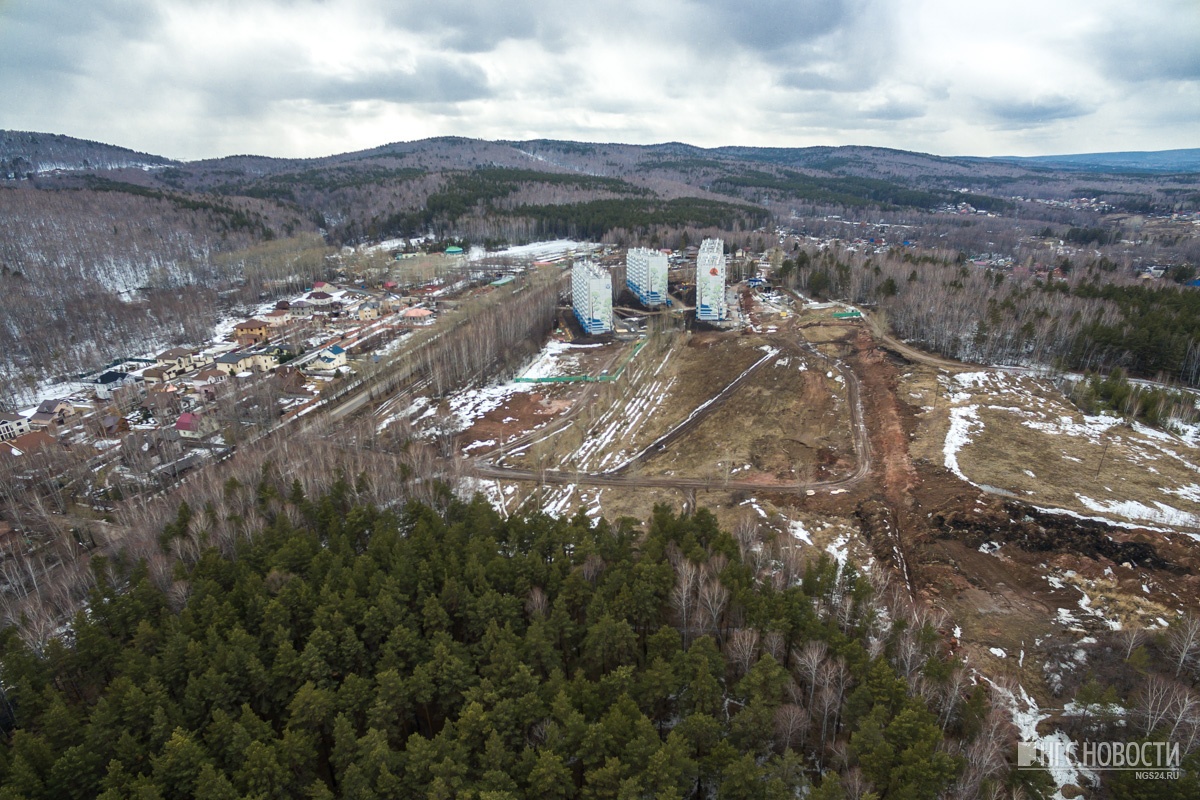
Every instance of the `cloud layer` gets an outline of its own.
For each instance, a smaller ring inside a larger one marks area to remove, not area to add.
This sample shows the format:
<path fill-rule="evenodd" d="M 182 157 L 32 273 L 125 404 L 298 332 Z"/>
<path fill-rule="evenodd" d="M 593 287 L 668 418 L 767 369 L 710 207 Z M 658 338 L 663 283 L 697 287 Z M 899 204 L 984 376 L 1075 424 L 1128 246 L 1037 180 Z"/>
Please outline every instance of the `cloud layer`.
<path fill-rule="evenodd" d="M 0 127 L 65 133 L 186 159 L 249 152 L 280 156 L 315 156 L 434 135 L 610 141 L 792 146 L 870 144 L 948 154 L 1033 154 L 1200 146 L 1200 9 L 1194 0 L 1131 5 L 1123 0 L 985 0 L 979 3 L 941 0 L 533 0 L 136 0 L 0 0 Z"/>

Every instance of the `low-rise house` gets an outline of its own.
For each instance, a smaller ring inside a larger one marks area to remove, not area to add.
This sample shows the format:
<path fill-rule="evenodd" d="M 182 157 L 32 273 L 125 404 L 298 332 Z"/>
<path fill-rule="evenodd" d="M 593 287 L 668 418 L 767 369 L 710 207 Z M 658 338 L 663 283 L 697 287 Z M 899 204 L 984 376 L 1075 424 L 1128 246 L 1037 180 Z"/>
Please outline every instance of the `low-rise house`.
<path fill-rule="evenodd" d="M 314 291 L 308 295 L 305 299 L 308 304 L 319 309 L 331 306 L 334 302 L 333 296 L 323 291 Z"/>
<path fill-rule="evenodd" d="M 229 373 L 216 368 L 203 369 L 192 381 L 193 388 L 204 400 L 214 400 L 220 386 L 228 381 Z"/>
<path fill-rule="evenodd" d="M 290 304 L 290 307 L 288 308 L 289 318 L 293 320 L 304 319 L 310 317 L 313 312 L 313 307 L 303 299 Z"/>
<path fill-rule="evenodd" d="M 276 331 L 284 327 L 290 323 L 291 319 L 289 310 L 285 309 L 276 309 L 265 315 L 264 319 L 268 326 L 269 330 Z"/>
<path fill-rule="evenodd" d="M 368 302 L 359 307 L 357 313 L 357 317 L 359 321 L 368 321 L 378 319 L 380 315 L 380 308 L 378 304 L 372 302 Z"/>
<path fill-rule="evenodd" d="M 146 369 L 142 371 L 142 376 L 143 380 L 148 386 L 162 383 L 170 379 L 167 369 L 160 366 L 154 366 Z"/>
<path fill-rule="evenodd" d="M 219 356 L 215 362 L 215 368 L 224 372 L 228 375 L 235 375 L 247 372 L 267 371 L 279 365 L 278 357 L 271 353 L 246 351 L 239 351 Z"/>
<path fill-rule="evenodd" d="M 405 310 L 401 315 L 403 319 L 406 323 L 417 325 L 428 325 L 433 323 L 434 312 L 429 309 L 416 307 L 412 307 Z"/>
<path fill-rule="evenodd" d="M 337 345 L 333 345 L 321 351 L 311 364 L 311 369 L 318 371 L 333 371 L 347 364 L 347 355 L 345 350 Z"/>
<path fill-rule="evenodd" d="M 105 413 L 98 418 L 97 423 L 100 435 L 105 438 L 115 438 L 124 433 L 129 432 L 130 428 L 128 421 L 125 417 L 111 413 Z"/>
<path fill-rule="evenodd" d="M 179 391 L 173 386 L 169 385 L 160 391 L 150 391 L 141 404 L 142 409 L 151 416 L 158 425 L 164 425 L 169 423 L 179 411 L 182 404 Z"/>
<path fill-rule="evenodd" d="M 92 382 L 98 398 L 106 400 L 111 398 L 121 387 L 135 385 L 140 379 L 136 376 L 123 371 L 110 370 L 103 373 Z"/>
<path fill-rule="evenodd" d="M 40 430 L 27 433 L 7 441 L 4 446 L 13 455 L 27 455 L 56 446 L 58 441 L 44 430 Z"/>
<path fill-rule="evenodd" d="M 182 438 L 195 440 L 203 438 L 216 432 L 218 425 L 216 420 L 213 416 L 199 414 L 192 412 L 185 412 L 179 416 L 175 424 L 175 430 Z"/>
<path fill-rule="evenodd" d="M 45 428 L 51 425 L 59 425 L 64 423 L 66 417 L 75 415 L 75 408 L 67 401 L 63 399 L 50 399 L 42 402 L 35 413 L 29 419 L 29 423 L 32 428 Z"/>
<path fill-rule="evenodd" d="M 260 344 L 268 340 L 269 336 L 269 326 L 265 321 L 257 319 L 252 319 L 235 324 L 234 332 L 235 339 L 242 347 Z"/>
<path fill-rule="evenodd" d="M 168 380 L 190 371 L 195 367 L 193 352 L 187 348 L 176 347 L 159 354 L 156 358 L 157 366 L 163 369 Z"/>
<path fill-rule="evenodd" d="M 10 440 L 27 433 L 31 431 L 29 420 L 25 417 L 19 414 L 9 413 L 0 413 L 0 441 L 5 441 Z"/>
<path fill-rule="evenodd" d="M 307 380 L 302 371 L 294 367 L 285 366 L 276 370 L 272 378 L 276 386 L 282 393 L 290 395 L 308 395 Z"/>

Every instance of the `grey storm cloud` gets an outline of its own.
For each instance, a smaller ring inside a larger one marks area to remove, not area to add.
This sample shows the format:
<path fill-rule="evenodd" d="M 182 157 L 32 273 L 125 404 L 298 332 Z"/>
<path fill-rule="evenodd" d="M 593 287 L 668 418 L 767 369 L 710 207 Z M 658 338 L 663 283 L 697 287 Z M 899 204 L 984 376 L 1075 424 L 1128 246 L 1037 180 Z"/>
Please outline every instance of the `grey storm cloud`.
<path fill-rule="evenodd" d="M 431 3 L 424 0 L 402 0 L 393 3 L 385 0 L 379 7 L 384 19 L 395 29 L 418 33 L 439 44 L 461 53 L 488 52 L 504 41 L 537 39 L 548 46 L 553 45 L 563 31 L 556 21 L 569 13 L 569 3 L 556 4 L 548 0 L 512 0 L 508 2 L 480 2 L 476 0 L 441 0 Z"/>
<path fill-rule="evenodd" d="M 859 0 L 693 0 L 694 4 L 711 15 L 719 31 L 727 34 L 743 45 L 760 49 L 775 50 L 800 43 L 812 41 L 852 22 L 870 3 Z"/>
<path fill-rule="evenodd" d="M 1200 4 L 1193 0 L 1170 2 L 1158 8 L 1156 14 L 1112 24 L 1092 43 L 1092 52 L 1111 78 L 1128 81 L 1200 81 Z"/>
<path fill-rule="evenodd" d="M 260 51 L 225 63 L 221 70 L 207 75 L 203 83 L 207 112 L 224 116 L 259 117 L 270 114 L 272 104 L 279 102 L 304 101 L 320 105 L 341 106 L 354 102 L 373 101 L 399 104 L 444 105 L 490 97 L 492 92 L 486 73 L 477 65 L 455 56 L 426 55 L 417 57 L 412 68 L 394 67 L 361 71 L 344 75 L 333 75 L 291 53 Z"/>
<path fill-rule="evenodd" d="M 0 66 L 0 73 L 7 75 L 21 73 L 47 76 L 72 74 L 82 69 L 81 56 L 92 47 L 97 39 L 113 39 L 123 41 L 142 41 L 150 38 L 161 23 L 160 8 L 151 0 L 91 0 L 82 4 L 71 0 L 44 0 L 34 3 L 6 3 L 0 0 Z"/>
<path fill-rule="evenodd" d="M 1095 111 L 1093 106 L 1079 100 L 1063 96 L 1049 96 L 1051 97 L 986 99 L 980 101 L 980 106 L 989 119 L 1002 126 L 1011 127 L 1022 127 L 1043 125 L 1054 121 L 1084 116 Z"/>
<path fill-rule="evenodd" d="M 326 103 L 332 103 L 373 100 L 401 103 L 451 103 L 480 99 L 490 96 L 492 92 L 485 72 L 475 64 L 451 58 L 432 56 L 419 58 L 413 70 L 395 69 L 343 78 L 318 78 L 305 99 Z"/>

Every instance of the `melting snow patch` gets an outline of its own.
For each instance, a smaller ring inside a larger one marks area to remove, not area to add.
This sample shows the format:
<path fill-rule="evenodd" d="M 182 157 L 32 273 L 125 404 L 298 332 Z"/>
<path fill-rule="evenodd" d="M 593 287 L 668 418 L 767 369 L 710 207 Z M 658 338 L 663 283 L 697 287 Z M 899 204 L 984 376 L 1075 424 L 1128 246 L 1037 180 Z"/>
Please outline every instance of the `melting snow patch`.
<path fill-rule="evenodd" d="M 839 570 L 845 567 L 848 559 L 848 552 L 849 534 L 843 534 L 826 547 L 826 551 L 832 556 L 839 566 Z"/>
<path fill-rule="evenodd" d="M 992 655 L 998 658 L 1006 658 L 1007 656 L 1006 651 L 1000 648 L 996 647 L 992 647 L 988 649 Z"/>
<path fill-rule="evenodd" d="M 1159 502 L 1154 503 L 1156 509 L 1134 500 L 1118 501 L 1099 501 L 1077 493 L 1076 498 L 1088 509 L 1096 512 L 1113 514 L 1131 520 L 1141 520 L 1168 525 L 1181 525 L 1191 527 L 1200 527 L 1200 517 Z"/>
<path fill-rule="evenodd" d="M 1001 549 L 1001 543 L 993 542 L 986 542 L 978 548 L 980 552 L 987 554 L 993 554 L 997 552 Z"/>
<path fill-rule="evenodd" d="M 1192 484 L 1172 489 L 1165 488 L 1161 488 L 1162 492 L 1175 495 L 1183 499 L 1200 504 L 1200 485 Z"/>
<path fill-rule="evenodd" d="M 970 442 L 972 434 L 984 427 L 977 413 L 978 405 L 972 405 L 950 409 L 950 428 L 947 434 L 944 446 L 944 454 L 945 466 L 961 479 L 968 480 L 961 470 L 958 463 L 957 454 L 961 448 Z"/>
<path fill-rule="evenodd" d="M 1083 423 L 1075 423 L 1071 416 L 1061 416 L 1054 422 L 1042 422 L 1027 420 L 1022 421 L 1023 425 L 1034 430 L 1053 435 L 1067 435 L 1085 438 L 1094 443 L 1098 443 L 1100 436 L 1113 426 L 1119 423 L 1121 419 L 1114 416 L 1083 416 Z"/>
<path fill-rule="evenodd" d="M 1058 753 L 1059 757 L 1052 760 L 1051 765 L 1047 768 L 1058 789 L 1055 797 L 1061 798 L 1063 788 L 1069 785 L 1080 785 L 1083 779 L 1095 783 L 1095 774 L 1079 766 L 1073 759 L 1076 753 L 1075 745 L 1063 731 L 1058 730 L 1043 736 L 1037 733 L 1038 724 L 1050 715 L 1041 713 L 1036 703 L 1022 687 L 1018 685 L 1016 693 L 992 683 L 998 704 L 1006 706 L 1019 733 L 1019 742 L 1033 744 L 1044 752 Z"/>
<path fill-rule="evenodd" d="M 791 521 L 789 524 L 789 529 L 793 536 L 811 546 L 814 544 L 809 533 L 805 528 L 802 522 L 798 521 Z"/>

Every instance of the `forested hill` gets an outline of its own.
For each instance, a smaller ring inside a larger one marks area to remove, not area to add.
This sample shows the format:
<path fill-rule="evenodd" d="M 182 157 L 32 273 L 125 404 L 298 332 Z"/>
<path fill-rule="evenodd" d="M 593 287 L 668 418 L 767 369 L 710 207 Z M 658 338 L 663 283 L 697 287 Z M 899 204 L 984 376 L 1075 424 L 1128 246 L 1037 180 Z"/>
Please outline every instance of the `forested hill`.
<path fill-rule="evenodd" d="M 19 176 L 59 170 L 71 171 L 161 167 L 174 163 L 171 159 L 139 152 L 121 147 L 55 134 L 0 130 L 0 179 L 15 179 Z"/>
<path fill-rule="evenodd" d="M 680 143 L 643 146 L 546 140 L 492 141 L 447 137 L 389 144 L 367 150 L 313 159 L 282 159 L 243 155 L 187 163 L 51 134 L 0 131 L 0 176 L 15 184 L 35 178 L 41 188 L 79 188 L 82 173 L 121 186 L 267 201 L 326 230 L 338 243 L 415 233 L 425 224 L 476 239 L 518 239 L 552 235 L 589 237 L 661 224 L 754 229 L 762 224 L 764 211 L 807 210 L 811 213 L 855 213 L 872 209 L 930 211 L 967 202 L 975 208 L 1001 212 L 1011 209 L 1014 196 L 1061 200 L 1084 192 L 1117 208 L 1177 210 L 1199 203 L 1191 175 L 1139 175 L 1114 167 L 1111 174 L 1089 174 L 1087 187 L 1080 187 L 1078 171 L 992 159 L 952 158 L 872 147 L 759 148 L 741 147 L 702 148 Z"/>
<path fill-rule="evenodd" d="M 806 561 L 791 542 L 734 540 L 704 511 L 685 518 L 659 507 L 644 534 L 635 525 L 536 516 L 503 520 L 484 502 L 451 502 L 443 513 L 412 503 L 397 515 L 350 503 L 352 488 L 342 481 L 325 497 L 307 499 L 296 484 L 286 498 L 269 485 L 227 489 L 255 492 L 270 523 L 223 553 L 205 545 L 206 512 L 183 508 L 162 536 L 162 547 L 183 557 L 174 574 L 137 568 L 120 591 L 102 565 L 88 611 L 75 619 L 70 640 L 55 638 L 40 652 L 25 648 L 7 630 L 2 663 L 8 703 L 1 709 L 7 741 L 0 749 L 0 796 L 7 798 L 450 798 L 790 798 L 814 784 L 813 800 L 845 798 L 843 782 L 885 798 L 932 799 L 951 786 L 965 798 L 1039 781 L 1040 772 L 1010 772 L 1002 754 L 1009 730 L 921 612 L 873 596 L 869 583 L 826 557 Z"/>

